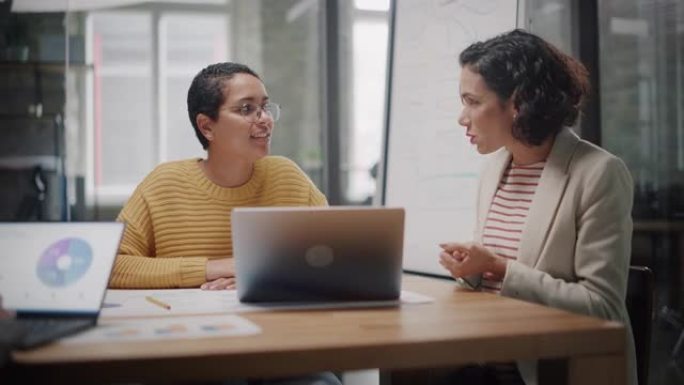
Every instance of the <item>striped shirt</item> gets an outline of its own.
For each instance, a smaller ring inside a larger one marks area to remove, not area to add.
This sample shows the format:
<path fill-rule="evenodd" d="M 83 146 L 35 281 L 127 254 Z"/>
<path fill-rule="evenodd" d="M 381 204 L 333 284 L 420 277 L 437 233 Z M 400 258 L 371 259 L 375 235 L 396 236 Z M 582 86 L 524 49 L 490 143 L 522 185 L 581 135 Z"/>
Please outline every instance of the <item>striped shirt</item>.
<path fill-rule="evenodd" d="M 500 182 L 486 218 L 482 238 L 483 246 L 500 256 L 512 260 L 518 260 L 519 254 L 520 238 L 543 170 L 545 165 L 545 160 L 528 166 L 518 166 L 511 162 L 505 171 Z M 501 291 L 502 281 L 483 279 L 482 284 L 483 290 L 497 293 Z"/>

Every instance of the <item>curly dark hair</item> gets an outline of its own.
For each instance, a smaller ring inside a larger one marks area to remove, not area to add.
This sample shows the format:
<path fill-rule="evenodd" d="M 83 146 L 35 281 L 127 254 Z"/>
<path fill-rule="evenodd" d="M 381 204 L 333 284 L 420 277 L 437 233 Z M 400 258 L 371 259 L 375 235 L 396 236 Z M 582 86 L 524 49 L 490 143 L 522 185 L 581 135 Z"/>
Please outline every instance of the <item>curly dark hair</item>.
<path fill-rule="evenodd" d="M 225 101 L 223 91 L 224 85 L 224 81 L 231 79 L 237 74 L 242 73 L 251 75 L 259 79 L 261 79 L 255 72 L 245 65 L 231 62 L 223 62 L 210 65 L 200 71 L 194 78 L 188 91 L 187 99 L 188 115 L 197 137 L 205 151 L 208 147 L 209 143 L 199 129 L 196 121 L 197 115 L 201 113 L 206 115 L 211 119 L 215 121 L 218 117 L 218 111 L 220 107 Z"/>
<path fill-rule="evenodd" d="M 588 71 L 580 62 L 565 54 L 538 36 L 522 30 L 517 29 L 484 41 L 474 43 L 460 53 L 459 60 L 462 67 L 466 67 L 482 76 L 487 86 L 494 91 L 502 102 L 511 98 L 517 111 L 512 130 L 513 137 L 529 145 L 540 145 L 548 138 L 554 136 L 565 126 L 573 126 L 580 114 L 584 99 L 589 91 Z"/>

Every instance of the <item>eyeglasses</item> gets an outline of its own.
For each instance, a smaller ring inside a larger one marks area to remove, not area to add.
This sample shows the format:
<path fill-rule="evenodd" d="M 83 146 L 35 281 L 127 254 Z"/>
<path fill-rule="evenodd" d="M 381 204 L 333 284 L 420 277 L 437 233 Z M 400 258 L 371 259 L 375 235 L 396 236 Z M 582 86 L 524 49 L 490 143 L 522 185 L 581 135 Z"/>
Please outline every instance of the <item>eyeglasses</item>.
<path fill-rule="evenodd" d="M 269 102 L 260 106 L 253 104 L 244 104 L 240 106 L 234 107 L 234 110 L 244 117 L 248 122 L 252 123 L 256 123 L 261 118 L 263 113 L 265 113 L 267 117 L 271 119 L 275 122 L 279 120 L 281 110 L 280 105 L 276 103 Z"/>

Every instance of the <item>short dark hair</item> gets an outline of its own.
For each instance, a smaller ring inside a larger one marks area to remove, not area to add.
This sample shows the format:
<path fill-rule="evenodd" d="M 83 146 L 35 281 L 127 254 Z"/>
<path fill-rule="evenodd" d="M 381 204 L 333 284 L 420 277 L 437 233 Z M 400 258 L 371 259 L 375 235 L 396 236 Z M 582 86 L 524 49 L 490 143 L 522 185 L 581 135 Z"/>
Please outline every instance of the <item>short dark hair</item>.
<path fill-rule="evenodd" d="M 589 91 L 588 72 L 582 64 L 534 34 L 518 29 L 497 36 L 488 40 L 474 43 L 461 52 L 459 60 L 462 67 L 466 67 L 482 76 L 487 86 L 497 94 L 501 101 L 506 101 L 512 96 L 517 113 L 513 125 L 512 134 L 514 138 L 531 145 L 540 145 L 548 138 L 555 135 L 565 126 L 573 126 L 580 114 L 584 99 Z"/>
<path fill-rule="evenodd" d="M 201 113 L 206 115 L 213 120 L 218 119 L 218 111 L 220 107 L 225 101 L 223 91 L 224 81 L 233 78 L 236 74 L 243 73 L 251 75 L 259 79 L 261 79 L 255 72 L 245 65 L 231 62 L 223 62 L 210 65 L 200 71 L 194 78 L 188 91 L 187 99 L 188 115 L 196 135 L 204 149 L 208 148 L 209 143 L 197 126 L 197 115 Z"/>

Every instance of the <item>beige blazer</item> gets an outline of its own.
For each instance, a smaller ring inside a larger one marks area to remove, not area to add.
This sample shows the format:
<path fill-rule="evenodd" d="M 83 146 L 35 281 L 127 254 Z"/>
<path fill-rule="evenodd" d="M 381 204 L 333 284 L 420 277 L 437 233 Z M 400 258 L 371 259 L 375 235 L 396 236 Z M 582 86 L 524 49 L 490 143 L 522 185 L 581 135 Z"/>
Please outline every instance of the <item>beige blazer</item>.
<path fill-rule="evenodd" d="M 631 250 L 632 224 L 633 183 L 629 171 L 620 159 L 599 147 L 581 139 L 569 129 L 564 129 L 557 135 L 539 182 L 521 238 L 518 261 L 509 261 L 500 295 L 507 296 L 587 315 L 624 322 L 628 329 L 628 384 L 636 384 L 636 367 L 633 341 L 625 301 Z M 495 153 L 482 175 L 477 208 L 476 239 L 481 242 L 484 223 L 499 182 L 511 159 L 511 154 L 504 148 Z M 520 369 L 528 385 L 536 383 L 536 376 L 521 364 Z"/>

